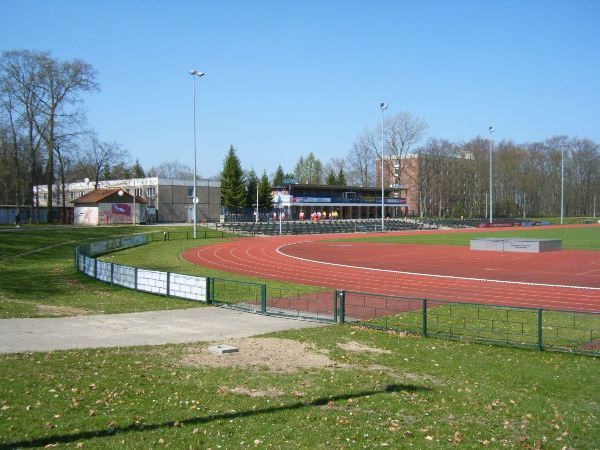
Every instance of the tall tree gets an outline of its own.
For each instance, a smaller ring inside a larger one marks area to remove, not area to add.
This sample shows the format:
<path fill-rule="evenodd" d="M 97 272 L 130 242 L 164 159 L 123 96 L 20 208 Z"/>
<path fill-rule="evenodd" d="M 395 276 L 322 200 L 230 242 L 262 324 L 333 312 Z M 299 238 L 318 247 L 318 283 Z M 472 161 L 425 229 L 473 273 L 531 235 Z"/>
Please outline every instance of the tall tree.
<path fill-rule="evenodd" d="M 323 166 L 321 161 L 312 154 L 314 153 L 310 152 L 306 157 L 300 156 L 294 170 L 295 182 L 303 184 L 321 184 L 323 181 Z"/>
<path fill-rule="evenodd" d="M 273 186 L 283 186 L 285 178 L 285 174 L 281 164 L 279 164 L 274 174 L 272 182 Z"/>
<path fill-rule="evenodd" d="M 235 148 L 231 145 L 226 156 L 221 174 L 221 188 L 222 206 L 229 209 L 236 209 L 244 206 L 246 194 L 243 172 L 240 161 L 236 154 Z"/>
<path fill-rule="evenodd" d="M 340 167 L 337 174 L 337 185 L 341 186 L 345 186 L 346 184 L 346 180 L 345 173 L 343 167 Z"/>
<path fill-rule="evenodd" d="M 62 116 L 68 114 L 66 109 L 67 105 L 80 102 L 82 93 L 97 90 L 96 73 L 91 65 L 77 58 L 71 61 L 61 61 L 51 57 L 47 52 L 34 53 L 35 62 L 38 69 L 38 79 L 40 83 L 41 93 L 39 98 L 42 121 L 36 121 L 36 127 L 43 140 L 46 147 L 46 178 L 48 189 L 47 222 L 52 222 L 52 193 L 55 177 L 54 155 L 55 149 L 56 130 Z"/>
<path fill-rule="evenodd" d="M 259 188 L 259 202 L 260 208 L 267 212 L 272 210 L 274 206 L 273 204 L 272 189 L 265 171 L 260 179 Z"/>
<path fill-rule="evenodd" d="M 135 162 L 134 164 L 131 168 L 131 175 L 135 178 L 144 178 L 146 177 L 145 172 L 138 158 Z"/>
<path fill-rule="evenodd" d="M 24 201 L 30 205 L 30 222 L 36 221 L 37 216 L 33 214 L 34 200 L 39 203 L 38 197 L 34 195 L 34 186 L 40 184 L 41 171 L 40 166 L 43 161 L 40 151 L 42 136 L 37 132 L 36 123 L 41 120 L 41 99 L 43 95 L 42 84 L 40 80 L 40 72 L 35 53 L 24 50 L 18 51 L 12 50 L 3 52 L 0 64 L 0 82 L 2 86 L 2 92 L 6 105 L 13 109 L 19 117 L 19 121 L 24 125 L 26 137 L 25 141 L 27 165 L 28 166 L 27 189 Z"/>
<path fill-rule="evenodd" d="M 246 194 L 245 207 L 251 208 L 256 205 L 257 197 L 257 189 L 259 182 L 259 180 L 253 168 L 246 176 Z"/>
<path fill-rule="evenodd" d="M 95 133 L 92 133 L 88 139 L 89 142 L 87 151 L 83 157 L 82 163 L 88 167 L 90 172 L 87 176 L 95 181 L 94 189 L 98 190 L 100 181 L 111 178 L 111 167 L 120 163 L 128 156 L 128 152 L 121 147 L 117 142 L 101 142 Z M 127 172 L 126 174 L 121 173 L 120 176 L 131 175 Z"/>
<path fill-rule="evenodd" d="M 333 169 L 330 168 L 327 175 L 326 182 L 327 185 L 337 185 L 338 183 L 338 181 L 336 175 L 333 170 Z"/>

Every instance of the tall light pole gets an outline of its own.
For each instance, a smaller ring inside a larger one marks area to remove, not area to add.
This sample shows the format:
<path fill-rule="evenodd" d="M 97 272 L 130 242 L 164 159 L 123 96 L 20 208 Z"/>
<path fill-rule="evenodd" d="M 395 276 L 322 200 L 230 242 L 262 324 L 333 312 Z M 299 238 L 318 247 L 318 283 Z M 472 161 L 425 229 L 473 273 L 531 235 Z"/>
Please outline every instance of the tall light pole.
<path fill-rule="evenodd" d="M 564 145 L 561 145 L 561 217 L 560 222 L 562 226 L 564 223 Z"/>
<path fill-rule="evenodd" d="M 384 201 L 384 167 L 383 169 L 384 163 L 384 111 L 388 108 L 388 104 L 381 102 L 380 106 L 382 118 L 381 127 L 381 230 L 384 231 L 384 219 L 385 213 L 384 215 L 385 210 Z"/>
<path fill-rule="evenodd" d="M 492 181 L 492 133 L 495 132 L 495 128 L 491 125 L 489 128 L 489 167 L 490 165 L 489 172 L 489 224 L 493 223 L 493 204 Z"/>
<path fill-rule="evenodd" d="M 196 140 L 196 98 L 195 83 L 196 77 L 201 77 L 205 75 L 204 73 L 193 69 L 188 72 L 192 76 L 193 84 L 193 146 L 194 156 L 193 179 L 193 238 L 196 239 L 197 237 L 197 194 L 196 189 L 197 181 L 196 183 L 197 175 L 197 163 Z"/>

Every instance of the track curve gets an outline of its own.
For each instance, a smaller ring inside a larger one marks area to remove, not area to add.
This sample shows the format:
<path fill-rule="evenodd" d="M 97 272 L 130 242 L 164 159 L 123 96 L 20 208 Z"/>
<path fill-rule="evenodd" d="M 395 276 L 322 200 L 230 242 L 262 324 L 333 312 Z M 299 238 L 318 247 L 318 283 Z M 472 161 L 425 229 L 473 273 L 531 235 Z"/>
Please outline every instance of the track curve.
<path fill-rule="evenodd" d="M 343 237 L 356 237 L 356 234 L 344 235 L 324 235 L 240 238 L 213 245 L 193 248 L 181 253 L 184 259 L 195 264 L 234 273 L 311 285 L 380 294 L 510 306 L 571 310 L 585 312 L 600 312 L 600 252 L 561 251 L 560 258 L 550 252 L 537 255 L 498 254 L 494 252 L 470 252 L 459 247 L 403 244 L 364 244 L 324 242 Z M 403 256 L 420 252 L 426 256 L 415 261 L 412 266 L 409 258 L 404 258 L 399 266 L 392 263 L 399 250 Z M 584 259 L 590 271 L 581 273 L 576 262 Z M 481 270 L 490 268 L 491 277 Z M 368 245 L 372 252 L 366 252 L 364 245 Z"/>

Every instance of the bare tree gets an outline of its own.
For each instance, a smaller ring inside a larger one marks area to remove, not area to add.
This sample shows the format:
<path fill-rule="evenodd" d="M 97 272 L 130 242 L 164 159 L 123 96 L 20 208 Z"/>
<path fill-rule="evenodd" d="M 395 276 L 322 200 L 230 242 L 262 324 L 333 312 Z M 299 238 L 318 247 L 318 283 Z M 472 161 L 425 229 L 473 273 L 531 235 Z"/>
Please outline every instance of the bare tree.
<path fill-rule="evenodd" d="M 347 174 L 347 179 L 350 184 L 360 186 L 373 186 L 375 183 L 375 162 L 377 157 L 376 138 L 373 131 L 367 130 L 354 142 L 352 149 L 347 156 L 346 161 L 348 169 Z"/>
<path fill-rule="evenodd" d="M 193 176 L 193 169 L 189 166 L 179 162 L 180 161 L 165 161 L 155 166 L 151 167 L 148 171 L 148 176 L 152 177 L 175 178 L 182 178 L 191 179 Z"/>
<path fill-rule="evenodd" d="M 41 136 L 46 147 L 46 179 L 48 188 L 47 221 L 52 222 L 52 190 L 55 178 L 54 169 L 54 160 L 56 133 L 56 129 L 62 118 L 68 115 L 66 106 L 81 101 L 80 95 L 84 92 L 89 92 L 99 89 L 96 80 L 96 73 L 91 65 L 81 60 L 61 61 L 51 57 L 48 52 L 33 54 L 37 66 L 40 89 L 38 97 L 42 121 L 36 121 L 36 129 Z"/>
<path fill-rule="evenodd" d="M 39 152 L 43 137 L 38 132 L 36 125 L 40 120 L 42 91 L 39 74 L 39 67 L 37 63 L 36 54 L 28 51 L 13 51 L 3 51 L 0 66 L 1 76 L 0 80 L 5 108 L 9 108 L 18 118 L 18 123 L 22 124 L 26 134 L 25 143 L 26 149 L 25 153 L 28 164 L 28 170 L 27 189 L 24 201 L 30 205 L 30 223 L 36 219 L 33 213 L 34 198 L 39 205 L 39 199 L 34 196 L 33 190 L 35 185 L 39 184 L 41 171 L 40 164 L 44 161 Z M 13 144 L 16 138 L 13 134 Z M 17 123 L 13 118 L 13 123 Z"/>
<path fill-rule="evenodd" d="M 110 173 L 110 169 L 112 165 L 117 164 L 123 160 L 128 158 L 128 152 L 121 147 L 117 142 L 101 142 L 95 133 L 89 133 L 87 141 L 87 151 L 83 154 L 79 164 L 82 168 L 87 168 L 89 178 L 94 180 L 94 189 L 98 190 L 100 181 L 106 178 L 105 175 Z"/>

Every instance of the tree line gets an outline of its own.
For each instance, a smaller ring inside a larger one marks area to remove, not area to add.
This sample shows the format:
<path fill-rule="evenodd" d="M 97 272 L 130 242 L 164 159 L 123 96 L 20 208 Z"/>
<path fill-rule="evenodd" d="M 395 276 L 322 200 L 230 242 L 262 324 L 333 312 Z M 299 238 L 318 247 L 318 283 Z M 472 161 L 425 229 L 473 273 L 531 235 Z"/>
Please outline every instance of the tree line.
<path fill-rule="evenodd" d="M 486 217 L 489 213 L 490 144 L 491 142 L 493 215 L 497 217 L 534 217 L 555 216 L 560 214 L 561 194 L 561 173 L 564 174 L 564 200 L 565 214 L 571 216 L 592 216 L 596 211 L 596 205 L 600 192 L 600 145 L 590 139 L 564 136 L 554 136 L 543 141 L 519 144 L 510 140 L 492 141 L 488 138 L 477 137 L 465 142 L 455 142 L 439 138 L 423 139 L 427 124 L 408 113 L 401 113 L 384 121 L 384 158 L 390 158 L 396 164 L 384 164 L 384 180 L 413 188 L 417 195 L 418 215 L 430 217 Z M 350 182 L 358 185 L 377 186 L 382 182 L 375 162 L 381 159 L 381 127 L 372 127 L 359 136 L 345 161 Z"/>
<path fill-rule="evenodd" d="M 166 161 L 145 171 L 138 160 L 131 164 L 129 153 L 118 142 L 102 140 L 87 124 L 81 105 L 85 95 L 98 91 L 97 73 L 89 63 L 76 59 L 66 61 L 55 58 L 48 52 L 13 50 L 1 52 L 0 60 L 0 204 L 32 208 L 40 203 L 34 192 L 34 186 L 46 184 L 48 193 L 47 220 L 52 221 L 52 206 L 66 207 L 64 184 L 89 178 L 96 188 L 101 180 L 151 176 L 174 178 L 191 178 L 192 168 L 175 161 Z M 423 139 L 427 124 L 409 113 L 403 112 L 386 118 L 383 125 L 384 156 L 398 163 L 384 165 L 386 180 L 413 188 L 418 200 L 418 214 L 425 216 L 482 217 L 487 215 L 489 194 L 489 139 L 478 137 L 466 142 L 454 142 L 439 138 Z M 590 216 L 595 212 L 596 198 L 600 191 L 600 145 L 589 139 L 564 136 L 556 136 L 543 141 L 519 144 L 507 139 L 493 144 L 493 215 L 510 217 L 557 215 L 560 211 L 561 189 L 561 161 L 564 161 L 565 211 L 567 215 Z M 244 172 L 232 146 L 229 150 L 220 174 L 223 206 L 230 208 L 255 207 L 257 186 L 259 206 L 272 207 L 271 189 L 291 183 L 363 186 L 378 186 L 381 182 L 377 164 L 381 157 L 381 125 L 377 125 L 359 135 L 346 156 L 324 163 L 312 152 L 300 156 L 292 170 L 287 172 L 279 165 L 269 178 L 265 169 L 259 178 L 254 169 Z"/>

